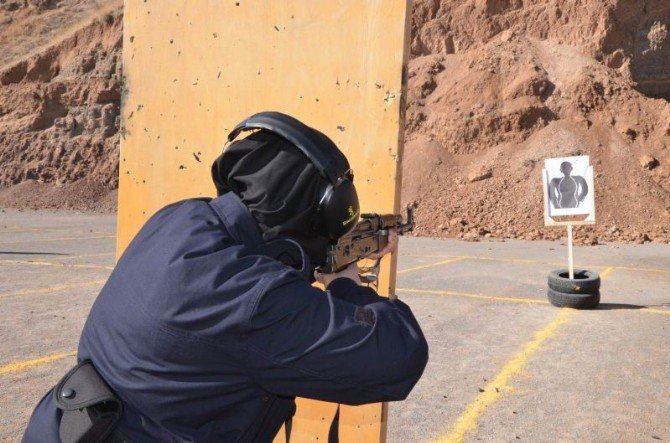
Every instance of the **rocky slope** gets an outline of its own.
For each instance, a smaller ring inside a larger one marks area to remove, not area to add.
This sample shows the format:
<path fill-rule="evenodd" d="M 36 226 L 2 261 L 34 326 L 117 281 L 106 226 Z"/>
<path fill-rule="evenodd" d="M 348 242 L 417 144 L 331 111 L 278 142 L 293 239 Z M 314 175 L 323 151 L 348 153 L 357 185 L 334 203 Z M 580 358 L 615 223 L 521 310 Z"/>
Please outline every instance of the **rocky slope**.
<path fill-rule="evenodd" d="M 541 171 L 544 158 L 589 153 L 596 172 L 597 228 L 578 228 L 579 241 L 593 243 L 604 240 L 649 241 L 670 241 L 670 90 L 670 4 L 665 0 L 628 1 L 618 0 L 456 0 L 446 1 L 430 0 L 414 2 L 403 190 L 403 201 L 418 203 L 418 234 L 473 239 L 483 236 L 526 238 L 556 238 L 565 234 L 561 228 L 543 228 Z"/>
<path fill-rule="evenodd" d="M 75 0 L 69 2 L 47 1 L 14 1 L 0 0 L 0 11 L 4 11 L 6 27 L 0 28 L 0 42 L 7 42 L 13 34 L 19 46 L 31 55 L 18 59 L 7 52 L 0 51 L 6 64 L 0 66 L 0 184 L 3 189 L 0 193 L 0 204 L 23 207 L 71 207 L 79 209 L 114 209 L 114 200 L 108 193 L 117 187 L 119 131 L 120 122 L 122 21 L 121 1 L 108 2 L 101 8 L 96 2 Z M 22 34 L 28 27 L 34 31 L 29 38 Z M 55 36 L 54 27 L 66 32 Z"/>
<path fill-rule="evenodd" d="M 560 228 L 543 228 L 540 172 L 544 158 L 588 153 L 595 168 L 598 226 L 577 229 L 578 241 L 592 243 L 605 240 L 638 241 L 670 241 L 670 4 L 667 0 L 417 0 L 413 1 L 406 139 L 403 173 L 403 202 L 416 203 L 419 235 L 454 236 L 475 240 L 481 237 L 556 238 L 565 234 Z M 121 90 L 121 1 L 99 2 L 91 0 L 0 0 L 0 205 L 113 210 L 118 171 L 119 105 Z"/>

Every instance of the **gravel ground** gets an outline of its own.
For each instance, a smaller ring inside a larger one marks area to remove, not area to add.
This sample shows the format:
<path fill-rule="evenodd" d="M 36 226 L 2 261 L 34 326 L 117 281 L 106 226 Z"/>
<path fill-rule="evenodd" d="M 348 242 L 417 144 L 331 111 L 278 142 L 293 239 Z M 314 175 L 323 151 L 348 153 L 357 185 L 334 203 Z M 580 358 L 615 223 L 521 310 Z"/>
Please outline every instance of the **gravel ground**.
<path fill-rule="evenodd" d="M 389 442 L 428 441 L 437 439 L 499 441 L 642 441 L 670 439 L 670 355 L 666 352 L 670 343 L 670 247 L 666 245 L 605 245 L 575 249 L 576 263 L 603 274 L 601 309 L 593 311 L 560 310 L 546 304 L 546 273 L 565 264 L 565 247 L 557 242 L 467 242 L 406 237 L 401 244 L 397 294 L 413 307 L 430 342 L 430 362 L 421 381 L 406 401 L 389 405 L 388 436 Z M 0 305 L 0 382 L 5 394 L 0 401 L 0 441 L 17 441 L 35 403 L 74 361 L 73 352 L 89 308 L 114 263 L 115 216 L 63 212 L 22 212 L 6 210 L 0 214 Z"/>

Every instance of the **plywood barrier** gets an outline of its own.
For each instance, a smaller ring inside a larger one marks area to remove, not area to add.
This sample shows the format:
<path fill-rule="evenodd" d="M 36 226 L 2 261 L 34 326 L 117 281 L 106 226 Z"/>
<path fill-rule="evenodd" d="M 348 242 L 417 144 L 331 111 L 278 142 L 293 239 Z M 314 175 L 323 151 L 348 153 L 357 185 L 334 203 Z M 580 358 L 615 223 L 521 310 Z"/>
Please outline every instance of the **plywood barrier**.
<path fill-rule="evenodd" d="M 248 115 L 269 109 L 289 113 L 330 136 L 351 160 L 363 212 L 399 211 L 400 169 L 404 108 L 409 0 L 331 1 L 295 0 L 286 1 L 214 0 L 125 0 L 124 59 L 125 86 L 121 151 L 117 254 L 121 253 L 147 218 L 164 205 L 184 198 L 215 195 L 209 167 L 224 145 L 226 135 L 234 125 Z M 341 407 L 338 426 L 341 441 L 377 441 L 385 439 L 386 406 L 379 404 L 360 407 Z M 290 441 L 326 441 L 338 405 L 300 399 Z M 383 261 L 379 292 L 387 294 L 394 290 L 395 257 Z"/>

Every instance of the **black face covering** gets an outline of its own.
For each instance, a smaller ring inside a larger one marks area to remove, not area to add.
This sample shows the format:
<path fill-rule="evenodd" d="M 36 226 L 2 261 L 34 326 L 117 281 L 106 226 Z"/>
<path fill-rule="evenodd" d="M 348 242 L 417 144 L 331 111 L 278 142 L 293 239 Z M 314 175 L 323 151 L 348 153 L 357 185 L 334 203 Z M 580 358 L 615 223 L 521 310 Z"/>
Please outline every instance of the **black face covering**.
<path fill-rule="evenodd" d="M 307 157 L 289 142 L 281 137 L 265 131 L 258 131 L 241 140 L 235 141 L 215 161 L 212 167 L 212 176 L 219 195 L 231 191 L 238 195 L 260 227 L 263 239 L 268 241 L 280 238 L 289 238 L 295 240 L 303 247 L 313 266 L 325 264 L 328 240 L 314 232 L 313 225 L 319 192 L 327 183 Z"/>

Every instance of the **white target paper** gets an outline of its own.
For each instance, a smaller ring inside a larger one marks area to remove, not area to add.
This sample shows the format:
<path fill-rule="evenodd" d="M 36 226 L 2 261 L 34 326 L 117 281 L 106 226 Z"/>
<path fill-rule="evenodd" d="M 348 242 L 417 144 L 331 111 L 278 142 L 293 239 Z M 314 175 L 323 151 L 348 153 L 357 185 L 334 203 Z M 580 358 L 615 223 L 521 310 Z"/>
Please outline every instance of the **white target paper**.
<path fill-rule="evenodd" d="M 545 204 L 548 217 L 561 216 L 568 216 L 589 215 L 588 219 L 595 219 L 595 213 L 593 178 L 593 167 L 589 165 L 589 156 L 576 156 L 545 159 L 545 167 L 543 175 L 545 182 Z"/>

